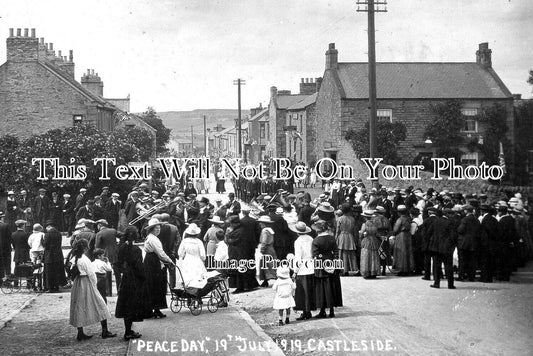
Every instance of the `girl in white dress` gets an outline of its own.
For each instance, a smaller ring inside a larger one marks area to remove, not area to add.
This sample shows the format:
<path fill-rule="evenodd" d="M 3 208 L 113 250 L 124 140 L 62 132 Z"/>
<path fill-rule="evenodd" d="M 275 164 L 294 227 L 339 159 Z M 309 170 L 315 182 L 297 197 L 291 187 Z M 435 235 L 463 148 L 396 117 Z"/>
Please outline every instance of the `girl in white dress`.
<path fill-rule="evenodd" d="M 96 286 L 97 280 L 93 265 L 90 260 L 85 254 L 88 249 L 88 242 L 84 238 L 74 242 L 73 249 L 72 268 L 78 267 L 79 275 L 74 280 L 71 291 L 70 314 L 70 324 L 78 329 L 77 340 L 79 341 L 89 339 L 93 335 L 86 335 L 83 331 L 83 327 L 91 325 L 100 322 L 102 329 L 102 338 L 116 337 L 116 334 L 110 332 L 107 327 L 107 319 L 111 317 L 110 313 L 104 300 L 98 291 Z"/>
<path fill-rule="evenodd" d="M 195 223 L 191 223 L 184 232 L 184 238 L 179 246 L 178 253 L 180 260 L 182 260 L 181 267 L 181 271 L 183 278 L 186 288 L 192 284 L 195 284 L 204 279 L 204 276 L 207 272 L 204 262 L 206 258 L 206 253 L 204 245 L 202 241 L 199 237 L 201 230 Z"/>
<path fill-rule="evenodd" d="M 284 325 L 283 320 L 283 315 L 284 309 L 286 312 L 285 324 L 289 324 L 290 310 L 291 308 L 295 307 L 295 301 L 293 297 L 294 292 L 296 288 L 296 284 L 290 279 L 290 272 L 288 267 L 281 266 L 277 268 L 277 279 L 274 283 L 272 287 L 276 292 L 273 304 L 273 308 L 279 310 L 279 318 L 278 325 Z"/>

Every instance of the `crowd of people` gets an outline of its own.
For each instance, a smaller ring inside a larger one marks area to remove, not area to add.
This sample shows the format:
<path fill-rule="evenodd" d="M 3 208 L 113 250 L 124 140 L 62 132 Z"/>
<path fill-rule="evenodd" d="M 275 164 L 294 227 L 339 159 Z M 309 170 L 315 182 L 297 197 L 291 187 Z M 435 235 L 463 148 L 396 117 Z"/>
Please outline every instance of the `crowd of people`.
<path fill-rule="evenodd" d="M 533 246 L 531 236 L 533 219 L 529 218 L 527 201 L 518 193 L 511 197 L 490 201 L 485 194 L 465 194 L 436 190 L 375 188 L 367 190 L 361 180 L 347 183 L 336 181 L 326 184 L 324 191 L 314 199 L 309 192 L 280 188 L 275 191 L 255 192 L 251 198 L 245 187 L 236 188 L 241 201 L 229 192 L 227 202 L 215 197 L 214 205 L 206 196 L 200 197 L 192 182 L 171 186 L 165 192 L 150 191 L 144 182 L 130 192 L 123 203 L 106 186 L 98 197 L 88 199 L 83 188 L 72 204 L 72 210 L 60 209 L 61 215 L 45 211 L 46 191 L 39 191 L 40 204 L 34 203 L 29 211 L 9 193 L 11 216 L 0 223 L 1 271 L 2 282 L 11 274 L 11 248 L 15 249 L 14 266 L 30 261 L 44 268 L 42 289 L 54 293 L 67 283 L 66 274 L 72 279 L 71 324 L 78 329 L 78 340 L 88 339 L 82 328 L 101 321 L 103 338 L 117 336 L 106 329 L 109 316 L 105 298 L 112 295 L 112 274 L 116 282 L 118 297 L 115 316 L 124 319 L 126 340 L 141 336 L 132 329 L 132 323 L 147 318 L 165 318 L 162 310 L 167 308 L 167 289 L 178 286 L 176 266 L 180 267 L 179 282 L 186 286 L 196 286 L 219 261 L 255 261 L 259 255 L 259 268 L 229 268 L 221 269 L 234 293 L 254 290 L 260 287 L 273 287 L 273 307 L 279 311 L 279 325 L 290 323 L 290 309 L 302 311 L 297 320 L 311 319 L 311 311 L 319 310 L 315 317 L 335 317 L 335 307 L 342 306 L 341 276 L 360 276 L 370 280 L 392 273 L 398 276 L 420 275 L 425 280 L 433 279 L 432 288 L 439 288 L 441 279 L 446 278 L 449 289 L 455 289 L 454 281 L 509 281 L 511 274 L 533 258 Z M 65 261 L 61 248 L 62 231 L 68 235 L 73 249 Z M 32 232 L 26 231 L 29 221 L 24 219 L 31 210 Z M 218 306 L 227 306 L 227 300 L 221 299 Z M 144 257 L 138 245 L 143 242 Z M 277 265 L 276 260 L 288 263 Z"/>

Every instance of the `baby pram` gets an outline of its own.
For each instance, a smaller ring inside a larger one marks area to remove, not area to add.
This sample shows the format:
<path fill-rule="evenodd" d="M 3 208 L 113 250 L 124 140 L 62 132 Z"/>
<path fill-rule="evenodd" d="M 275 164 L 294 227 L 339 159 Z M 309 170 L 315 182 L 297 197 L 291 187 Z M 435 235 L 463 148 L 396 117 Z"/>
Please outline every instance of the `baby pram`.
<path fill-rule="evenodd" d="M 38 292 L 42 287 L 42 274 L 41 270 L 42 264 L 35 264 L 31 262 L 27 262 L 15 266 L 14 274 L 7 277 L 7 279 L 2 283 L 0 283 L 0 289 L 5 294 L 9 294 L 14 292 L 33 291 Z"/>
<path fill-rule="evenodd" d="M 218 309 L 219 303 L 224 300 L 223 296 L 228 296 L 228 291 L 225 285 L 223 276 L 220 274 L 207 279 L 207 283 L 202 288 L 186 287 L 183 278 L 180 268 L 176 265 L 176 269 L 180 276 L 181 284 L 180 288 L 172 288 L 169 286 L 171 293 L 171 299 L 170 308 L 172 312 L 177 313 L 185 306 L 190 310 L 191 314 L 196 316 L 201 314 L 204 302 L 207 304 L 207 308 L 211 313 L 215 313 Z"/>

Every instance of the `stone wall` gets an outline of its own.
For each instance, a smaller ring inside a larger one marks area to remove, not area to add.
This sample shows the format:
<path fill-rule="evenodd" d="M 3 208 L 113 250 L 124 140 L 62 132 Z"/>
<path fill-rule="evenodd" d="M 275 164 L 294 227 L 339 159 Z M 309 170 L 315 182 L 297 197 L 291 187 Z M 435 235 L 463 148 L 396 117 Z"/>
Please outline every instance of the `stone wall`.
<path fill-rule="evenodd" d="M 13 134 L 22 138 L 41 133 L 51 129 L 63 128 L 73 126 L 73 115 L 83 115 L 86 120 L 92 121 L 96 124 L 97 107 L 91 109 L 95 112 L 90 112 L 86 104 L 87 99 L 76 91 L 69 85 L 44 68 L 37 62 L 6 62 L 0 69 L 0 108 L 0 122 L 2 126 L 2 134 Z"/>

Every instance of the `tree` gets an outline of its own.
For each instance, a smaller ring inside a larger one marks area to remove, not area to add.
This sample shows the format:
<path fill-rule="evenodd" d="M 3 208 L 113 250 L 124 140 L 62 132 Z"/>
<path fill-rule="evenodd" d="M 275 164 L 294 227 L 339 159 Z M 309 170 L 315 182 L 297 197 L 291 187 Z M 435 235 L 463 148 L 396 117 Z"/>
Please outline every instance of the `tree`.
<path fill-rule="evenodd" d="M 383 158 L 383 163 L 394 165 L 401 163 L 401 159 L 398 155 L 398 147 L 401 141 L 404 141 L 406 137 L 406 128 L 404 124 L 400 122 L 391 122 L 383 120 L 377 120 L 377 147 L 379 158 Z M 358 157 L 361 158 L 370 157 L 369 131 L 370 133 L 368 120 L 362 130 L 356 130 L 352 128 L 348 130 L 344 138 L 349 141 Z"/>
<path fill-rule="evenodd" d="M 426 128 L 425 135 L 430 138 L 436 148 L 436 157 L 455 158 L 458 163 L 460 161 L 461 151 L 458 147 L 463 144 L 463 137 L 460 130 L 464 127 L 465 120 L 461 112 L 461 104 L 458 100 L 454 100 L 432 106 L 431 110 L 435 117 Z"/>
<path fill-rule="evenodd" d="M 527 81 L 529 84 L 533 85 L 533 70 L 530 70 L 529 73 L 529 77 Z"/>
<path fill-rule="evenodd" d="M 100 180 L 101 165 L 94 165 L 93 158 L 116 158 L 116 166 L 135 161 L 148 161 L 152 153 L 151 141 L 146 131 L 136 127 L 109 132 L 103 132 L 90 125 L 77 125 L 64 129 L 56 129 L 48 131 L 42 134 L 29 137 L 21 142 L 16 138 L 9 136 L 0 137 L 0 182 L 10 189 L 26 189 L 32 191 L 36 188 L 58 189 L 62 191 L 74 192 L 83 187 L 94 187 L 94 192 L 99 193 L 102 186 L 111 184 L 119 193 L 126 192 L 135 182 L 118 180 L 114 174 L 114 165 L 110 165 L 110 180 Z M 59 158 L 59 164 L 66 165 L 86 166 L 87 177 L 82 180 L 51 180 L 52 172 L 50 168 L 46 170 L 49 180 L 37 180 L 41 169 L 36 165 L 32 164 L 32 158 Z"/>
<path fill-rule="evenodd" d="M 166 146 L 169 142 L 171 130 L 164 126 L 163 121 L 159 117 L 156 112 L 154 108 L 148 107 L 146 111 L 140 115 L 141 119 L 144 121 L 157 131 L 156 134 L 156 143 L 157 147 L 156 152 L 161 153 L 167 151 Z"/>
<path fill-rule="evenodd" d="M 533 165 L 528 156 L 528 151 L 533 149 L 533 100 L 523 100 L 515 109 L 515 131 L 516 135 L 515 150 L 515 162 L 528 162 L 528 164 L 515 164 L 515 184 L 524 186 L 531 185 L 532 183 L 527 167 Z"/>

